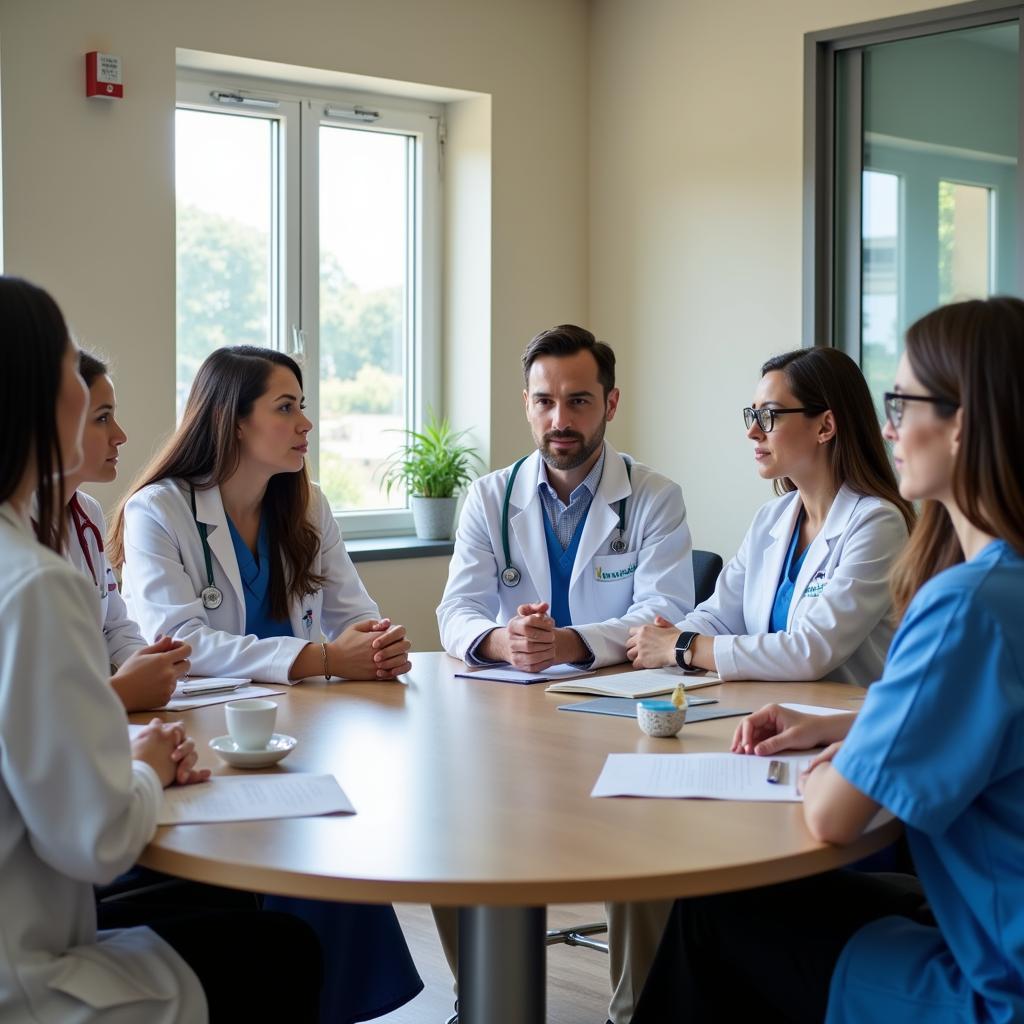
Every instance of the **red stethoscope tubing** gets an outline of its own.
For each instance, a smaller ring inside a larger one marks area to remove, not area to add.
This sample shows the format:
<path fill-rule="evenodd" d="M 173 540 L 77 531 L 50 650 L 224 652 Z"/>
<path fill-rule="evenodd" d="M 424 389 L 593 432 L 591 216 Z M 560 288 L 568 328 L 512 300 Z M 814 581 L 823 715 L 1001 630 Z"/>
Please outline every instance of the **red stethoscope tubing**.
<path fill-rule="evenodd" d="M 82 508 L 76 492 L 69 501 L 69 508 L 79 544 L 93 579 L 96 586 L 100 587 L 100 581 L 97 577 L 87 541 L 87 535 L 91 532 L 95 539 L 98 552 L 102 553 L 104 549 L 103 539 L 98 529 Z"/>

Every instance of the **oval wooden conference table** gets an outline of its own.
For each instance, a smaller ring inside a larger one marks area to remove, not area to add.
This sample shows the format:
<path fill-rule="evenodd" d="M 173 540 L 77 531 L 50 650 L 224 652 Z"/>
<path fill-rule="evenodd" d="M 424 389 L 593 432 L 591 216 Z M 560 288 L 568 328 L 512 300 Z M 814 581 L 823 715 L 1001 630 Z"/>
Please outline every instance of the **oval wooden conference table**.
<path fill-rule="evenodd" d="M 692 752 L 726 750 L 738 717 L 687 724 L 677 739 L 648 739 L 631 719 L 557 711 L 559 705 L 588 698 L 544 693 L 544 684 L 519 685 L 453 677 L 462 664 L 440 653 L 416 653 L 412 672 L 396 683 L 304 683 L 280 697 L 276 730 L 297 737 L 297 749 L 275 771 L 333 773 L 357 810 L 356 815 L 161 828 L 140 859 L 145 866 L 187 879 L 269 893 L 353 902 L 420 902 L 461 907 L 459 971 L 461 1024 L 534 1024 L 544 1019 L 545 904 L 563 902 L 643 900 L 735 890 L 807 876 L 849 863 L 881 848 L 899 836 L 899 823 L 880 817 L 857 843 L 841 849 L 819 844 L 807 833 L 799 804 L 645 799 L 592 799 L 589 794 L 609 752 Z M 844 684 L 729 683 L 696 691 L 695 696 L 716 696 L 721 705 L 752 710 L 774 699 L 856 710 L 863 691 Z M 226 732 L 223 703 L 180 715 L 200 746 Z M 220 775 L 233 773 L 207 750 L 201 761 Z"/>

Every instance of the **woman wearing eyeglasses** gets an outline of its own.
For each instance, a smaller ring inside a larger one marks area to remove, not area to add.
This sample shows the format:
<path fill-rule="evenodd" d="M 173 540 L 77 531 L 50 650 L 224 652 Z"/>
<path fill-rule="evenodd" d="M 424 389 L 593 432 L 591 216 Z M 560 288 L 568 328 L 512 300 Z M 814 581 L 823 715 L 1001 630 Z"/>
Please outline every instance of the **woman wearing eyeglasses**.
<path fill-rule="evenodd" d="M 903 496 L 923 502 L 922 518 L 893 575 L 893 601 L 901 621 L 880 679 L 867 693 L 861 713 L 815 719 L 769 705 L 743 721 L 735 736 L 734 751 L 764 755 L 831 744 L 803 776 L 803 818 L 818 840 L 843 846 L 856 840 L 881 807 L 902 819 L 920 882 L 843 870 L 785 885 L 677 903 L 633 1023 L 718 1020 L 715 1005 L 728 998 L 728 1019 L 851 1024 L 868 1021 L 920 1021 L 932 1024 L 972 1024 L 1024 1021 L 1024 637 L 1019 624 L 1024 586 L 1024 471 L 1014 437 L 1024 406 L 1024 303 L 1011 297 L 958 303 L 934 311 L 911 326 L 887 406 L 888 428 Z"/>
<path fill-rule="evenodd" d="M 852 358 L 832 348 L 811 348 L 783 354 L 765 362 L 752 405 L 742 411 L 759 476 L 773 481 L 779 497 L 760 508 L 737 553 L 725 566 L 712 596 L 675 626 L 663 619 L 632 629 L 626 652 L 636 667 L 680 666 L 690 670 L 710 670 L 727 680 L 813 680 L 826 678 L 867 685 L 879 676 L 893 632 L 887 579 L 891 566 L 904 547 L 915 517 L 911 504 L 900 496 L 865 380 Z"/>

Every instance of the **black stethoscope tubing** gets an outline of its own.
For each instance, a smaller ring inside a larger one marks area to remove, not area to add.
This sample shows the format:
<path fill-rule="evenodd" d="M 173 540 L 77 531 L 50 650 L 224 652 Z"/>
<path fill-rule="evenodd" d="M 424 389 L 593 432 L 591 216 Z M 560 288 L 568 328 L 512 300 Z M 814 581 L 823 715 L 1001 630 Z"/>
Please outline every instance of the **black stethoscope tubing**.
<path fill-rule="evenodd" d="M 199 595 L 205 608 L 213 611 L 223 603 L 223 593 L 215 584 L 214 580 L 211 549 L 209 544 L 207 524 L 198 520 L 194 485 L 190 484 L 190 493 L 191 509 L 203 549 L 207 580 L 207 585 Z"/>

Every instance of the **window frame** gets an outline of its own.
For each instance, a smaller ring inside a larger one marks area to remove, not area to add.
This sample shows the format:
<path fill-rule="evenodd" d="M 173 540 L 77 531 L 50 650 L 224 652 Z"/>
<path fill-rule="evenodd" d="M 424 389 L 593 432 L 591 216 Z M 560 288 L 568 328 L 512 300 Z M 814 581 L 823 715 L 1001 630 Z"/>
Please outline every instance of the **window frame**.
<path fill-rule="evenodd" d="M 845 148 L 846 162 L 863 166 L 860 130 L 862 115 L 859 99 L 862 48 L 876 44 L 1016 21 L 1024 43 L 1024 5 L 1018 0 L 979 0 L 805 34 L 804 45 L 803 266 L 802 338 L 804 347 L 837 345 L 837 336 L 858 339 L 841 347 L 861 364 L 860 333 L 837 329 L 838 292 L 845 289 L 847 320 L 859 309 L 860 280 L 848 272 L 844 281 L 837 281 L 837 244 L 853 246 L 855 239 L 843 235 L 843 226 L 860 224 L 859 194 L 848 188 L 845 209 L 836 208 L 836 142 Z M 1024 294 L 1024 158 L 1024 44 L 1021 48 L 1021 92 L 1017 181 L 1018 217 L 1016 245 L 1019 287 Z M 837 76 L 840 53 L 845 60 L 848 96 L 843 98 Z M 861 266 L 850 248 L 847 257 L 847 268 Z"/>
<path fill-rule="evenodd" d="M 409 425 L 418 430 L 430 409 L 441 409 L 442 299 L 442 176 L 444 112 L 443 104 L 384 95 L 178 68 L 176 106 L 277 120 L 279 143 L 275 172 L 281 189 L 273 224 L 277 236 L 271 245 L 281 289 L 273 318 L 272 346 L 298 358 L 304 370 L 304 387 L 309 415 L 314 424 L 308 458 L 311 475 L 319 477 L 320 374 L 319 359 L 319 191 L 318 138 L 321 124 L 411 137 L 408 219 L 409 223 L 406 311 L 407 334 L 404 354 L 405 406 Z M 399 537 L 413 532 L 412 511 L 407 500 L 406 508 L 333 512 L 345 538 Z M 217 90 L 277 101 L 278 108 L 225 107 L 210 95 Z M 373 124 L 325 116 L 326 108 L 369 107 L 381 115 Z M 395 448 L 402 442 L 396 434 Z"/>

